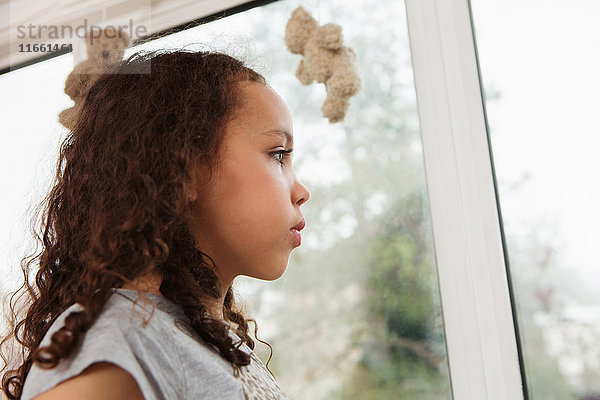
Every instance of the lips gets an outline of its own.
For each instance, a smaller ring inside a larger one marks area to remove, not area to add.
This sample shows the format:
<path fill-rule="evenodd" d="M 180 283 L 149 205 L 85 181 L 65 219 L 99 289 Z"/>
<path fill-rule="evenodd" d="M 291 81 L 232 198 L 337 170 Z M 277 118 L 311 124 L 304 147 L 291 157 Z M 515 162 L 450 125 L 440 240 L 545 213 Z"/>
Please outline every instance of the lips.
<path fill-rule="evenodd" d="M 305 222 L 304 217 L 298 224 L 291 228 L 290 227 L 290 231 L 294 237 L 295 238 L 296 246 L 300 246 L 301 242 L 301 237 L 300 230 L 302 230 L 305 226 Z"/>
<path fill-rule="evenodd" d="M 298 224 L 291 228 L 292 229 L 296 229 L 294 230 L 301 231 L 305 226 L 305 219 L 303 218 Z"/>

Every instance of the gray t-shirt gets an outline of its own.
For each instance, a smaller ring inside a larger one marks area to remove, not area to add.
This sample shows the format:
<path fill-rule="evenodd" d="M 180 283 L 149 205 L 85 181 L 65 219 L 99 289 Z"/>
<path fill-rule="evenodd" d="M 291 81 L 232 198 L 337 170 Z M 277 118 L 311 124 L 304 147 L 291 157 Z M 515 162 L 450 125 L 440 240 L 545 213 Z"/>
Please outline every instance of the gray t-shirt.
<path fill-rule="evenodd" d="M 138 295 L 136 291 L 117 288 L 94 323 L 78 343 L 69 357 L 62 359 L 54 369 L 41 369 L 34 363 L 25 381 L 21 400 L 29 400 L 55 386 L 61 382 L 77 375 L 93 363 L 105 361 L 121 367 L 133 376 L 140 388 L 145 400 L 202 399 L 219 400 L 288 399 L 273 377 L 253 351 L 243 343 L 239 348 L 252 356 L 250 365 L 236 369 L 211 346 L 190 330 L 183 321 L 187 320 L 180 307 L 161 295 L 145 293 L 146 301 L 141 297 L 135 302 Z M 81 309 L 80 304 L 74 304 L 59 316 L 42 340 L 42 346 L 48 345 L 51 334 L 63 326 L 64 318 L 72 311 Z M 230 330 L 235 343 L 241 339 Z"/>

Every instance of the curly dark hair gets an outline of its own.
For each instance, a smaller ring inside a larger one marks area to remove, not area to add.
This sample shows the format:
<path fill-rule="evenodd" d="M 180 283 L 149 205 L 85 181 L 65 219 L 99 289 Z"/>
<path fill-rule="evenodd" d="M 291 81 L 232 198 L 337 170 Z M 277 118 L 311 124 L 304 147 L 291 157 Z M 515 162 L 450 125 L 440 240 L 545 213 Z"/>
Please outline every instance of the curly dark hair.
<path fill-rule="evenodd" d="M 2 347 L 16 340 L 21 346 L 19 366 L 9 368 L 8 355 L 2 354 L 4 360 L 2 390 L 10 399 L 20 399 L 23 384 L 34 361 L 44 368 L 52 368 L 69 355 L 82 336 L 94 322 L 114 290 L 150 271 L 161 276 L 160 293 L 181 307 L 192 328 L 202 339 L 216 347 L 222 356 L 235 366 L 249 365 L 251 357 L 238 348 L 243 342 L 254 350 L 254 342 L 248 334 L 248 320 L 237 308 L 231 286 L 227 289 L 223 304 L 223 320 L 210 314 L 207 305 L 222 295 L 214 261 L 200 250 L 187 224 L 191 217 L 185 186 L 192 178 L 192 172 L 198 163 L 206 165 L 211 173 L 217 165 L 224 136 L 224 125 L 241 105 L 235 83 L 243 81 L 266 83 L 265 78 L 236 58 L 220 52 L 173 50 L 138 51 L 115 65 L 113 70 L 100 76 L 90 89 L 73 128 L 60 147 L 57 169 L 52 188 L 37 208 L 43 210 L 42 223 L 43 239 L 34 232 L 43 249 L 28 261 L 26 256 L 21 262 L 25 283 L 10 297 L 11 331 L 1 342 Z M 61 329 L 52 335 L 50 346 L 39 348 L 41 341 L 56 318 L 75 302 L 83 305 L 83 311 L 70 313 Z M 39 258 L 39 268 L 33 284 L 29 282 L 30 264 Z M 234 344 L 227 332 L 232 321 L 242 342 Z M 25 297 L 22 307 L 16 306 Z"/>

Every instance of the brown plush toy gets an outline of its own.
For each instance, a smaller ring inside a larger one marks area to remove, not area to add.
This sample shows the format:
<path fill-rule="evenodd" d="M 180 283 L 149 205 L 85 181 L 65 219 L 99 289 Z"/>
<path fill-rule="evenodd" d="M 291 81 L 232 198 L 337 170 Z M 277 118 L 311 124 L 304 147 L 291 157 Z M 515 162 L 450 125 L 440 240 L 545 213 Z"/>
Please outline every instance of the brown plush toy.
<path fill-rule="evenodd" d="M 304 55 L 297 69 L 296 75 L 302 84 L 308 85 L 315 81 L 325 84 L 327 96 L 321 108 L 322 114 L 332 123 L 342 121 L 345 117 L 349 104 L 349 98 L 356 94 L 361 87 L 361 81 L 355 66 L 356 54 L 351 48 L 343 46 L 342 26 L 331 23 L 320 26 L 316 20 L 301 6 L 294 10 L 286 26 L 285 41 L 290 53 Z"/>
<path fill-rule="evenodd" d="M 100 32 L 86 32 L 87 59 L 77 64 L 67 78 L 65 84 L 64 92 L 75 102 L 74 106 L 64 110 L 59 113 L 59 122 L 68 129 L 73 129 L 78 114 L 88 91 L 95 81 L 112 66 L 123 59 L 125 49 L 130 45 L 130 38 L 127 33 L 120 29 L 116 32 L 112 27 L 108 27 Z"/>

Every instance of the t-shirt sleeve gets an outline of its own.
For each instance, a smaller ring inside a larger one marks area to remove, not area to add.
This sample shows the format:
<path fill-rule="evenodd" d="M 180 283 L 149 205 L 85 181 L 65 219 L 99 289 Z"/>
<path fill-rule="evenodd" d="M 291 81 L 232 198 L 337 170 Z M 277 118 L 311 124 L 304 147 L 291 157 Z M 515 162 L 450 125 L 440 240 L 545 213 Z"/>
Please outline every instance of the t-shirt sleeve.
<path fill-rule="evenodd" d="M 91 365 L 98 362 L 108 362 L 116 365 L 128 372 L 135 380 L 146 400 L 172 399 L 183 398 L 184 386 L 184 377 L 178 374 L 182 369 L 177 347 L 164 335 L 163 322 L 153 317 L 147 325 L 143 327 L 143 314 L 132 309 L 132 303 L 116 305 L 102 313 L 76 346 L 70 356 L 62 360 L 53 369 L 41 369 L 34 362 L 26 379 L 23 389 L 22 400 L 29 400 L 68 379 L 78 375 Z M 64 318 L 70 312 L 66 312 L 55 322 L 42 342 L 42 346 L 47 344 L 52 333 L 62 327 Z"/>

